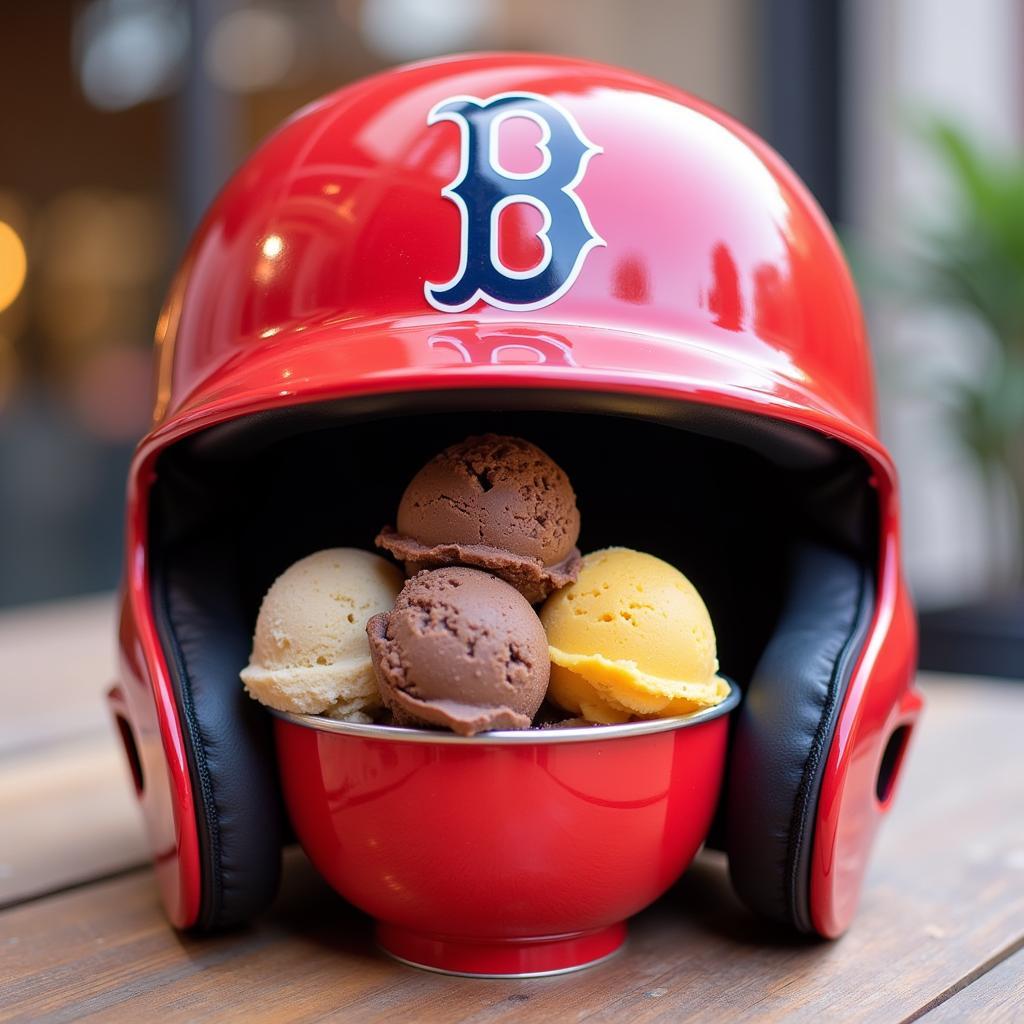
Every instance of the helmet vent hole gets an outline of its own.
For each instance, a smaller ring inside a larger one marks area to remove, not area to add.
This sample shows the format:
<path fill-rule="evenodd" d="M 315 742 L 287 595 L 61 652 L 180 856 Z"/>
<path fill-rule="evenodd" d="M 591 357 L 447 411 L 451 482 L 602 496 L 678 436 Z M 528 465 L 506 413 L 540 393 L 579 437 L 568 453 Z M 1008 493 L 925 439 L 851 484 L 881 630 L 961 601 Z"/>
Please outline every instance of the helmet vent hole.
<path fill-rule="evenodd" d="M 141 797 L 144 790 L 144 778 L 141 760 L 130 723 L 121 715 L 116 715 L 115 719 L 129 765 L 135 790 L 137 796 Z"/>
<path fill-rule="evenodd" d="M 910 725 L 902 725 L 895 729 L 889 738 L 881 759 L 876 785 L 876 793 L 878 801 L 883 805 L 887 803 L 892 795 L 896 779 L 899 773 L 911 729 Z"/>

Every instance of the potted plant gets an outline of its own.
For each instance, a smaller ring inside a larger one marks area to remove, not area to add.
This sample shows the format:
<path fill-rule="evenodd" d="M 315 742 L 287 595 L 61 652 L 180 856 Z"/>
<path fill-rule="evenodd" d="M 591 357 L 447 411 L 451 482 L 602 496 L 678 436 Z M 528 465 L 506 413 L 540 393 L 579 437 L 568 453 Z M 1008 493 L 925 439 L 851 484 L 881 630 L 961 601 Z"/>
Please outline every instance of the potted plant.
<path fill-rule="evenodd" d="M 984 327 L 994 343 L 991 360 L 979 376 L 942 379 L 939 390 L 955 435 L 974 460 L 989 488 L 989 503 L 1008 490 L 1014 499 L 1018 535 L 1024 548 L 1024 156 L 996 157 L 982 151 L 955 127 L 942 121 L 928 125 L 924 139 L 951 183 L 954 202 L 938 223 L 914 224 L 910 230 L 911 253 L 898 274 L 890 276 L 904 294 L 967 314 Z M 1020 559 L 1005 563 L 991 581 L 991 596 L 981 603 L 922 614 L 922 666 L 930 668 L 1024 677 L 1024 592 Z"/>

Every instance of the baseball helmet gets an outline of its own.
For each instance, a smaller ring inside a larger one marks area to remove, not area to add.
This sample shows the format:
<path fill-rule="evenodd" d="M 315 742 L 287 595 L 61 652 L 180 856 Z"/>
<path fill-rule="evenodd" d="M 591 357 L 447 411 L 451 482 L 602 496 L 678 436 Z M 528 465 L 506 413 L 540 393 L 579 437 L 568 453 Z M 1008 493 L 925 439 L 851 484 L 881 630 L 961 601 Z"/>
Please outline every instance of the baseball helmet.
<path fill-rule="evenodd" d="M 758 138 L 715 108 L 660 82 L 593 62 L 534 55 L 477 55 L 421 63 L 368 78 L 302 109 L 256 149 L 218 196 L 186 253 L 157 326 L 155 419 L 130 468 L 120 628 L 121 681 L 109 694 L 145 816 L 164 903 L 174 925 L 210 929 L 248 919 L 273 899 L 287 833 L 267 717 L 239 685 L 261 594 L 290 562 L 320 547 L 366 546 L 392 514 L 406 480 L 432 454 L 468 433 L 520 433 L 549 451 L 574 482 L 583 512 L 582 548 L 635 545 L 679 565 L 703 593 L 716 624 L 722 668 L 745 693 L 731 736 L 727 778 L 711 843 L 726 850 L 735 889 L 752 910 L 804 932 L 836 937 L 851 922 L 875 831 L 885 814 L 921 702 L 913 683 L 916 626 L 901 570 L 896 473 L 877 435 L 870 357 L 855 289 L 828 222 L 791 169 Z"/>

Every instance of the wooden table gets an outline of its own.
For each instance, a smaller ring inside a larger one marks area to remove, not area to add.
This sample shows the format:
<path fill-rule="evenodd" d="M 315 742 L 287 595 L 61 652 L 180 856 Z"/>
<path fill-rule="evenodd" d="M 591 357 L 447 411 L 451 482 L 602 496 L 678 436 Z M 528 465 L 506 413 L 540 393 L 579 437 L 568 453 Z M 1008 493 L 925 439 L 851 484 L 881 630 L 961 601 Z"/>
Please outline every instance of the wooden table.
<path fill-rule="evenodd" d="M 0 735 L 0 1020 L 182 1021 L 187 1020 L 647 1021 L 856 1020 L 881 1021 L 1024 1020 L 1024 685 L 933 675 L 922 680 L 929 708 L 912 748 L 897 807 L 879 841 L 859 917 L 849 935 L 834 944 L 792 939 L 751 918 L 731 894 L 722 857 L 706 853 L 672 892 L 633 921 L 626 950 L 601 966 L 572 975 L 529 981 L 489 981 L 448 978 L 403 967 L 374 951 L 368 922 L 328 890 L 298 851 L 288 853 L 282 893 L 273 911 L 249 928 L 212 938 L 178 936 L 163 920 L 129 785 L 99 696 L 111 672 L 113 626 L 110 600 L 101 598 L 0 616 L 0 658 L 5 713 Z"/>

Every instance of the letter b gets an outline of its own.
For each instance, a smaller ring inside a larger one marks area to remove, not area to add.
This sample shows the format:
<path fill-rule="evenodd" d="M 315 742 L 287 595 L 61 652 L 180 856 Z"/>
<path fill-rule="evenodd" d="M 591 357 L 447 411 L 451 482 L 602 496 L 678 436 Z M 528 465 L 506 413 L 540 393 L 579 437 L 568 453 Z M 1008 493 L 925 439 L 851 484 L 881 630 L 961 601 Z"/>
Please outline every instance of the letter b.
<path fill-rule="evenodd" d="M 443 101 L 430 110 L 428 124 L 450 119 L 460 128 L 460 168 L 458 176 L 441 193 L 459 207 L 461 221 L 460 260 L 457 274 L 445 284 L 427 283 L 424 289 L 427 300 L 436 308 L 448 312 L 463 311 L 481 299 L 498 308 L 528 310 L 546 306 L 564 294 L 576 278 L 590 249 L 605 244 L 593 227 L 586 209 L 574 190 L 584 176 L 589 158 L 602 151 L 587 140 L 572 116 L 558 104 L 537 94 L 507 93 L 481 100 L 473 97 L 455 97 Z M 499 257 L 498 230 L 502 210 L 518 202 L 535 206 L 544 221 L 538 236 L 544 252 L 537 266 L 521 272 L 504 266 Z M 503 169 L 498 158 L 500 124 L 511 118 L 527 118 L 540 127 L 541 164 L 534 172 L 516 173 Z"/>

